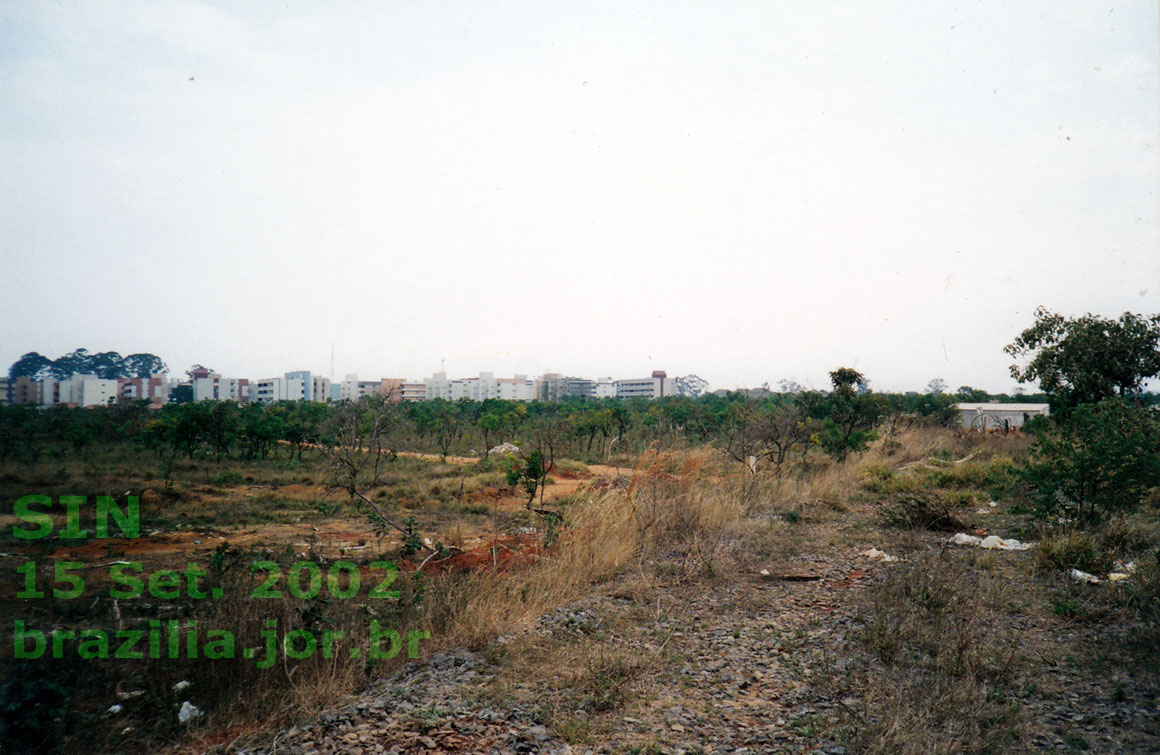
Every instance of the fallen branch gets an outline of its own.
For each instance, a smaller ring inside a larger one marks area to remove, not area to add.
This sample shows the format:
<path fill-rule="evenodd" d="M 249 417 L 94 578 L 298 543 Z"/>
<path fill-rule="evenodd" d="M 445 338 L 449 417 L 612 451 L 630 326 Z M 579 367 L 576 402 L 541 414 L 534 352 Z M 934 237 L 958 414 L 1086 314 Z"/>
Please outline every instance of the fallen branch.
<path fill-rule="evenodd" d="M 955 465 L 963 463 L 975 457 L 978 452 L 976 451 L 963 458 L 958 460 L 946 460 L 929 457 L 906 464 L 897 468 L 900 470 L 908 470 L 915 467 L 920 467 L 928 469 L 940 469 L 936 466 L 930 464 Z"/>

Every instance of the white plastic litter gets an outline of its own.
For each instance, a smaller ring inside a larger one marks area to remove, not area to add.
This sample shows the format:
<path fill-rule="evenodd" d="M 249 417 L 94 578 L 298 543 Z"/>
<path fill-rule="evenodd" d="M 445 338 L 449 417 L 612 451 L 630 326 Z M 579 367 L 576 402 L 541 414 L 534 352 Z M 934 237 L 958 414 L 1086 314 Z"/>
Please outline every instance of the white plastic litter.
<path fill-rule="evenodd" d="M 983 539 L 979 546 L 985 549 L 1018 550 L 1026 550 L 1030 548 L 1031 544 L 1021 542 L 1015 539 L 1003 539 L 993 535 Z"/>
<path fill-rule="evenodd" d="M 107 713 L 112 714 L 119 714 L 123 710 L 123 706 L 119 704 L 113 704 L 107 709 Z"/>
<path fill-rule="evenodd" d="M 1100 584 L 1102 580 L 1094 575 L 1072 568 L 1069 573 L 1069 576 L 1073 581 L 1091 584 Z"/>
<path fill-rule="evenodd" d="M 188 701 L 184 701 L 178 713 L 179 722 L 186 723 L 203 715 L 202 711 Z"/>
<path fill-rule="evenodd" d="M 869 558 L 882 561 L 888 563 L 898 561 L 898 558 L 890 555 L 876 548 L 871 548 L 865 551 L 861 551 L 859 555 Z"/>
<path fill-rule="evenodd" d="M 980 547 L 986 549 L 1013 550 L 1021 551 L 1030 549 L 1034 544 L 1021 542 L 1016 539 L 1004 539 L 994 535 L 982 538 L 964 533 L 957 533 L 948 541 L 954 544 L 959 545 Z"/>
<path fill-rule="evenodd" d="M 172 688 L 173 692 L 180 692 L 192 686 L 192 683 L 186 680 L 182 680 L 174 684 Z"/>
<path fill-rule="evenodd" d="M 515 453 L 519 451 L 519 447 L 509 442 L 505 442 L 491 449 L 489 453 Z"/>

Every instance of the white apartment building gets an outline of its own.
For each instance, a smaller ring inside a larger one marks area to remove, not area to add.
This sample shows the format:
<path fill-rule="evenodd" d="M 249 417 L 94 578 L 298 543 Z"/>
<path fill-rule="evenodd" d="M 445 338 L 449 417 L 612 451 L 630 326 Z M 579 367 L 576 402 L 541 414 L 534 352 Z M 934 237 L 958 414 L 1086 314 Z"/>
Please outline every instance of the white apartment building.
<path fill-rule="evenodd" d="M 295 371 L 285 373 L 282 379 L 283 391 L 285 400 L 302 400 L 320 402 L 329 402 L 331 397 L 331 380 L 323 376 L 314 375 L 309 371 Z"/>
<path fill-rule="evenodd" d="M 654 371 L 651 378 L 616 380 L 616 398 L 636 398 L 655 399 L 670 396 L 678 395 L 676 380 L 668 378 L 665 371 Z"/>
<path fill-rule="evenodd" d="M 355 402 L 366 396 L 380 395 L 388 395 L 388 386 L 392 384 L 396 385 L 402 382 L 385 379 L 370 381 L 359 381 L 356 373 L 347 373 L 341 383 L 339 399 Z"/>
<path fill-rule="evenodd" d="M 436 372 L 431 377 L 423 380 L 426 387 L 425 396 L 425 400 L 433 400 L 439 398 L 447 400 L 451 400 L 451 385 L 444 372 Z"/>
<path fill-rule="evenodd" d="M 616 382 L 610 377 L 602 377 L 597 379 L 594 396 L 596 398 L 615 398 L 617 394 Z"/>
<path fill-rule="evenodd" d="M 500 378 L 496 380 L 497 392 L 496 398 L 504 400 L 525 401 L 531 401 L 535 399 L 537 392 L 535 380 L 528 379 L 526 375 L 517 374 L 512 378 Z"/>
<path fill-rule="evenodd" d="M 193 401 L 219 400 L 240 402 L 248 400 L 249 396 L 247 395 L 248 381 L 244 379 L 226 378 L 217 373 L 211 373 L 206 377 L 193 377 L 192 382 Z"/>
<path fill-rule="evenodd" d="M 258 380 L 252 385 L 250 400 L 258 403 L 267 404 L 286 399 L 285 387 L 283 378 L 274 377 Z"/>
<path fill-rule="evenodd" d="M 341 383 L 340 400 L 356 402 L 363 395 L 360 390 L 359 382 L 357 374 L 353 373 L 347 373 Z"/>
<path fill-rule="evenodd" d="M 427 400 L 427 386 L 426 382 L 406 381 L 401 384 L 400 389 L 401 400 L 414 402 Z"/>
<path fill-rule="evenodd" d="M 512 378 L 495 378 L 493 372 L 482 372 L 476 377 L 448 380 L 445 373 L 434 373 L 432 377 L 424 380 L 425 391 L 423 399 L 416 398 L 410 389 L 411 383 L 403 383 L 403 400 L 429 400 L 440 398 L 450 401 L 465 399 L 480 401 L 491 399 L 526 401 L 536 400 L 537 392 L 537 381 L 528 379 L 526 375 L 517 375 Z"/>
<path fill-rule="evenodd" d="M 67 380 L 61 381 L 47 380 L 42 382 L 39 389 L 40 403 L 46 406 L 57 404 L 68 404 L 84 407 L 107 405 L 116 401 L 118 394 L 118 381 L 114 379 L 101 379 L 92 374 L 76 374 Z"/>

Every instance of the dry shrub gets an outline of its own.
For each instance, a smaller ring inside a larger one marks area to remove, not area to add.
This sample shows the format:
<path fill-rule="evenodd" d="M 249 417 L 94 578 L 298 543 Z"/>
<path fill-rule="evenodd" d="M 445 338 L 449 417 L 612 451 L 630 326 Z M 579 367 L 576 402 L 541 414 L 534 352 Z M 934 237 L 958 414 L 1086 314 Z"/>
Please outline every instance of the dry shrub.
<path fill-rule="evenodd" d="M 759 497 L 759 483 L 749 480 L 720 482 L 708 487 L 701 483 L 699 471 L 705 460 L 705 453 L 686 454 L 683 459 L 673 454 L 655 453 L 646 457 L 634 475 L 625 496 L 638 527 L 642 548 L 662 542 L 686 543 L 698 534 L 718 529 L 726 523 L 741 518 Z"/>
<path fill-rule="evenodd" d="M 1045 571 L 1057 571 L 1075 568 L 1089 573 L 1102 575 L 1111 569 L 1113 560 L 1110 555 L 1104 548 L 1097 537 L 1090 533 L 1078 529 L 1044 535 L 1038 542 L 1036 549 L 1036 563 L 1038 568 Z"/>
<path fill-rule="evenodd" d="M 633 682 L 656 670 L 660 663 L 655 654 L 611 647 L 604 643 L 595 644 L 589 643 L 578 648 L 557 667 L 565 669 L 566 682 L 562 687 L 581 698 L 580 702 L 583 707 L 597 713 L 612 711 L 621 708 L 631 696 Z"/>
<path fill-rule="evenodd" d="M 1011 676 L 1018 665 L 1014 641 L 991 607 L 1000 602 L 1003 583 L 998 575 L 965 568 L 945 552 L 923 555 L 890 571 L 886 579 L 867 591 L 859 610 L 864 626 L 860 644 L 871 659 L 855 666 L 846 679 L 847 689 L 865 702 L 863 712 L 846 711 L 858 751 L 873 753 L 985 752 L 1017 750 L 1022 730 L 1018 695 Z"/>
<path fill-rule="evenodd" d="M 1135 513 L 1118 516 L 1105 522 L 1097 531 L 1104 549 L 1119 557 L 1130 558 L 1138 554 L 1145 553 L 1160 544 L 1160 518 L 1155 511 L 1140 511 Z"/>
<path fill-rule="evenodd" d="M 881 518 L 886 525 L 906 529 L 918 529 L 938 531 L 960 532 L 966 529 L 966 524 L 955 515 L 956 505 L 943 496 L 927 493 L 900 493 L 881 507 Z"/>
<path fill-rule="evenodd" d="M 531 620 L 580 595 L 585 588 L 612 576 L 632 561 L 639 548 L 640 534 L 633 520 L 631 509 L 619 495 L 608 494 L 576 507 L 558 541 L 546 556 L 533 565 L 510 571 L 490 571 L 458 576 L 450 575 L 434 580 L 428 588 L 428 595 L 435 601 L 428 619 L 433 638 L 437 637 L 440 645 L 464 644 L 477 648 L 497 633 L 508 632 L 522 623 Z"/>

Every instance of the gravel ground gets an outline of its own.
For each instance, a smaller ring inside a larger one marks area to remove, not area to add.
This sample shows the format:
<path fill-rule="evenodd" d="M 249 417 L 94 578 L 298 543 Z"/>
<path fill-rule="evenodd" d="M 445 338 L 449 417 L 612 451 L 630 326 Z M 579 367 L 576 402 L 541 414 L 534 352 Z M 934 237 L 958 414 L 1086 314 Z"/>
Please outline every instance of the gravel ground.
<path fill-rule="evenodd" d="M 747 569 L 732 579 L 682 578 L 683 556 L 673 553 L 653 566 L 678 577 L 650 581 L 645 589 L 625 589 L 623 582 L 606 585 L 599 594 L 560 609 L 497 641 L 483 653 L 463 650 L 441 653 L 375 684 L 319 718 L 283 732 L 260 747 L 234 750 L 249 755 L 348 753 L 736 753 L 797 752 L 844 753 L 855 748 L 842 742 L 843 726 L 863 714 L 863 701 L 812 686 L 820 671 L 830 673 L 867 660 L 855 641 L 859 627 L 854 611 L 858 595 L 893 565 L 862 556 L 860 546 L 832 547 L 827 556 L 804 555 L 766 575 Z M 1098 625 L 1062 622 L 1042 611 L 1012 614 L 1010 628 L 1039 659 L 1035 668 L 1041 682 L 1024 693 L 1025 733 L 1016 749 L 1037 751 L 1160 752 L 1160 704 L 1156 686 L 1140 683 L 1122 666 L 1093 671 L 1091 651 L 1107 641 Z M 646 671 L 631 680 L 612 710 L 601 710 L 573 691 L 578 668 L 543 669 L 568 651 L 587 658 L 602 648 L 640 662 Z"/>

